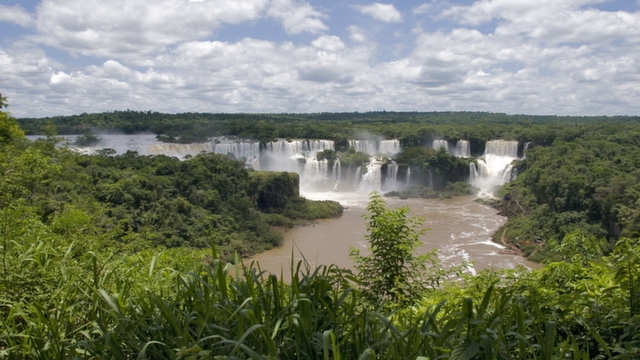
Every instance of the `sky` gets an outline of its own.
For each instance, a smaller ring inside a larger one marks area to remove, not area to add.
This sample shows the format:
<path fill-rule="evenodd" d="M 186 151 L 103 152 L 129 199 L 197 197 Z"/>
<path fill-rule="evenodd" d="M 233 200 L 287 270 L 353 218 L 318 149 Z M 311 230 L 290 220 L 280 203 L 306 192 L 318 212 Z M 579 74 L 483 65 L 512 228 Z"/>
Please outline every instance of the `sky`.
<path fill-rule="evenodd" d="M 550 115 L 640 115 L 640 0 L 451 0 L 376 2 L 341 0 L 0 0 L 0 93 L 8 98 L 10 112 L 16 117 L 39 117 L 122 110 L 167 112 L 286 113 L 393 111 L 472 111 Z"/>

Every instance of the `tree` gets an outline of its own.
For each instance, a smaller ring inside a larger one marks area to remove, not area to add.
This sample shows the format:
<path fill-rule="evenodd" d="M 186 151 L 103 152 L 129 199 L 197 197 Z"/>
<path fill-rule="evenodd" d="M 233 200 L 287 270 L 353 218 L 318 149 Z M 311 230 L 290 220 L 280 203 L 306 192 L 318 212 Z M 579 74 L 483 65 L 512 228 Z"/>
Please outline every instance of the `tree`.
<path fill-rule="evenodd" d="M 370 197 L 370 201 L 367 207 L 368 214 L 363 217 L 367 220 L 366 228 L 368 233 L 365 237 L 369 241 L 371 254 L 367 256 L 362 256 L 359 250 L 352 248 L 350 254 L 357 270 L 361 289 L 366 299 L 372 303 L 382 301 L 409 302 L 415 299 L 425 290 L 439 285 L 440 281 L 453 273 L 458 273 L 467 267 L 466 263 L 447 269 L 443 269 L 435 249 L 423 255 L 416 255 L 416 249 L 422 244 L 418 237 L 428 229 L 420 229 L 423 220 L 415 217 L 407 217 L 409 208 L 403 207 L 393 210 L 388 209 L 385 202 L 377 192 L 373 192 Z"/>
<path fill-rule="evenodd" d="M 14 118 L 10 116 L 7 112 L 0 111 L 0 146 L 4 146 L 13 142 L 20 139 L 24 139 L 24 133 Z"/>

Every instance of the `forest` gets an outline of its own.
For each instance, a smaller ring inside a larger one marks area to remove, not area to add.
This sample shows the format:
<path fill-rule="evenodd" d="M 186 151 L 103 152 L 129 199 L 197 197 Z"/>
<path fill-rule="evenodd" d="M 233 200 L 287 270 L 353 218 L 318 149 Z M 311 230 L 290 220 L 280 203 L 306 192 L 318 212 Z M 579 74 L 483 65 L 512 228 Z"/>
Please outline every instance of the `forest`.
<path fill-rule="evenodd" d="M 90 134 L 94 133 L 152 131 L 164 141 L 204 141 L 209 136 L 232 136 L 266 142 L 279 138 L 296 139 L 328 139 L 334 141 L 342 161 L 367 161 L 358 154 L 350 153 L 348 139 L 399 139 L 404 151 L 395 159 L 402 169 L 410 168 L 413 185 L 404 191 L 389 194 L 404 197 L 444 197 L 473 193 L 468 183 L 470 158 L 454 157 L 429 147 L 433 139 L 442 139 L 454 143 L 461 138 L 469 141 L 472 156 L 482 156 L 487 141 L 498 139 L 519 141 L 518 154 L 524 158 L 515 165 L 518 176 L 501 190 L 497 206 L 510 220 L 493 238 L 497 243 L 503 239 L 533 260 L 541 262 L 554 259 L 555 253 L 549 249 L 561 242 L 565 235 L 576 230 L 604 241 L 604 251 L 609 254 L 619 237 L 637 237 L 640 226 L 640 116 L 542 116 L 468 112 L 387 112 L 288 114 L 163 114 L 155 112 L 117 111 L 115 112 L 17 120 L 27 134 L 44 134 L 49 126 L 55 126 L 60 134 Z M 524 150 L 525 142 L 534 145 L 531 149 Z"/>
<path fill-rule="evenodd" d="M 40 119 L 14 119 L 7 111 L 0 111 L 0 196 L 2 276 L 0 283 L 0 358 L 19 359 L 115 358 L 188 359 L 632 359 L 640 358 L 640 245 L 638 237 L 640 202 L 640 118 L 552 117 L 477 113 L 230 114 L 164 114 L 131 111 Z M 424 146 L 433 138 L 469 140 L 476 152 L 481 153 L 487 140 L 502 139 L 536 143 L 516 165 L 518 176 L 503 187 L 495 205 L 510 219 L 497 234 L 546 265 L 540 270 L 487 270 L 474 275 L 462 272 L 463 265 L 444 269 L 435 251 L 421 256 L 414 255 L 421 220 L 410 217 L 406 209 L 388 209 L 382 196 L 372 193 L 365 220 L 371 257 L 353 252 L 354 272 L 329 265 L 312 268 L 304 261 L 292 265 L 292 279 L 262 272 L 257 264 L 243 263 L 240 258 L 279 244 L 280 238 L 272 227 L 339 215 L 343 208 L 332 202 L 312 202 L 298 196 L 296 174 L 255 172 L 245 168 L 242 163 L 221 155 L 201 154 L 184 161 L 164 156 L 141 156 L 135 153 L 113 156 L 107 151 L 89 157 L 59 146 L 57 134 L 115 132 L 153 131 L 167 141 L 197 142 L 202 136 L 231 135 L 265 142 L 278 137 L 332 139 L 348 152 L 346 140 L 367 134 L 400 139 L 404 149 L 398 161 L 418 169 L 430 166 L 442 175 L 443 188 L 465 178 L 457 171 L 470 163 Z M 24 133 L 48 135 L 39 141 L 27 141 Z"/>

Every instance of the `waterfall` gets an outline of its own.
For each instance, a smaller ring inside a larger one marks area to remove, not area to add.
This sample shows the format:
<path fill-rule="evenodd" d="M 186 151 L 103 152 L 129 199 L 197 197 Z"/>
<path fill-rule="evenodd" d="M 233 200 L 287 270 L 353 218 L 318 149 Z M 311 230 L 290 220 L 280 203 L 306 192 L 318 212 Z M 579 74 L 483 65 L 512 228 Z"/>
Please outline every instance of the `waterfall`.
<path fill-rule="evenodd" d="M 342 179 L 342 170 L 341 163 L 339 159 L 338 159 L 334 162 L 333 171 L 333 175 L 334 185 L 332 189 L 330 190 L 334 191 L 338 190 L 338 185 Z"/>
<path fill-rule="evenodd" d="M 354 148 L 356 152 L 362 152 L 371 155 L 376 155 L 378 151 L 377 144 L 378 143 L 374 140 L 350 140 L 349 142 L 350 146 Z"/>
<path fill-rule="evenodd" d="M 136 135 L 101 135 L 102 142 L 97 147 L 75 148 L 80 152 L 93 155 L 98 149 L 109 148 L 116 150 L 116 154 L 123 154 L 129 151 L 136 151 L 140 155 L 157 155 L 162 154 L 183 159 L 187 156 L 195 156 L 203 152 L 212 152 L 223 155 L 228 155 L 257 170 L 266 171 L 285 171 L 298 173 L 300 177 L 300 185 L 302 193 L 331 191 L 376 190 L 383 191 L 400 190 L 406 187 L 410 180 L 410 169 L 407 169 L 406 181 L 398 184 L 398 165 L 394 162 L 387 162 L 388 169 L 383 180 L 381 167 L 385 162 L 381 157 L 392 157 L 402 150 L 398 139 L 381 140 L 350 140 L 349 144 L 359 151 L 366 153 L 371 156 L 369 164 L 358 168 L 354 173 L 351 168 L 343 169 L 340 160 L 317 160 L 317 153 L 326 150 L 335 150 L 335 143 L 330 140 L 303 140 L 299 139 L 291 140 L 279 139 L 275 141 L 261 144 L 253 141 L 223 137 L 216 137 L 205 143 L 179 144 L 159 142 L 153 134 Z"/>
<path fill-rule="evenodd" d="M 475 163 L 471 162 L 469 165 L 470 171 L 470 180 L 473 182 L 479 176 L 477 168 Z"/>
<path fill-rule="evenodd" d="M 361 176 L 361 180 L 354 189 L 359 192 L 368 193 L 372 191 L 382 191 L 382 175 L 381 168 L 383 164 L 382 162 L 375 160 L 377 161 L 371 161 L 366 167 L 366 172 Z"/>
<path fill-rule="evenodd" d="M 513 158 L 517 158 L 518 150 L 518 141 L 491 140 L 486 143 L 485 150 L 485 155 L 493 155 L 509 157 Z"/>
<path fill-rule="evenodd" d="M 447 141 L 445 140 L 433 140 L 432 144 L 432 148 L 438 152 L 441 147 L 444 147 L 447 152 L 449 152 L 449 146 Z"/>
<path fill-rule="evenodd" d="M 532 142 L 525 142 L 523 148 L 523 159 L 526 158 L 526 150 L 533 148 L 536 145 Z"/>
<path fill-rule="evenodd" d="M 406 180 L 401 183 L 398 179 L 398 173 L 399 167 L 397 163 L 393 161 L 386 164 L 386 172 L 383 179 L 381 190 L 386 192 L 391 191 L 397 191 L 402 190 L 407 187 L 408 182 Z M 409 171 L 408 167 L 406 171 Z"/>
<path fill-rule="evenodd" d="M 368 154 L 372 156 L 376 155 L 391 156 L 395 155 L 401 152 L 401 148 L 399 140 L 395 139 L 391 140 L 350 140 L 349 145 L 354 148 L 356 152 L 362 152 Z"/>
<path fill-rule="evenodd" d="M 255 142 L 241 141 L 225 141 L 224 142 L 216 143 L 213 151 L 218 154 L 226 155 L 230 153 L 233 154 L 236 159 L 241 160 L 248 164 L 253 165 L 257 165 L 259 161 L 260 151 L 259 143 Z"/>
<path fill-rule="evenodd" d="M 402 151 L 399 140 L 395 139 L 391 140 L 383 140 L 379 142 L 378 152 L 382 155 L 388 156 L 392 156 L 397 154 L 401 152 Z"/>
<path fill-rule="evenodd" d="M 518 149 L 518 141 L 491 140 L 486 143 L 485 154 L 477 160 L 477 170 L 474 164 L 470 164 L 470 180 L 473 185 L 481 189 L 480 196 L 491 197 L 495 187 L 511 181 L 512 171 L 513 167 L 512 162 L 517 159 Z"/>
<path fill-rule="evenodd" d="M 456 146 L 454 156 L 459 157 L 470 157 L 470 145 L 469 141 L 465 140 L 458 140 L 456 144 Z"/>
<path fill-rule="evenodd" d="M 362 166 L 358 166 L 355 171 L 354 175 L 352 188 L 357 190 L 360 188 L 362 181 L 363 176 L 362 174 L 362 170 L 363 172 Z"/>

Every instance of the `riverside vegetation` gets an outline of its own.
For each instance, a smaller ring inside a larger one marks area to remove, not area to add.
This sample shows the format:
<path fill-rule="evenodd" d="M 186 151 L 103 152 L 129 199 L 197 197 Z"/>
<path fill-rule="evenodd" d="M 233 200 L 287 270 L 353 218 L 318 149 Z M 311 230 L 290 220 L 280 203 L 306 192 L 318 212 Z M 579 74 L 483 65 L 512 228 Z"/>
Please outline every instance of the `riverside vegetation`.
<path fill-rule="evenodd" d="M 273 246 L 275 240 L 267 224 L 284 222 L 292 214 L 309 211 L 295 193 L 289 193 L 293 204 L 268 197 L 269 178 L 250 174 L 237 162 L 215 155 L 200 155 L 182 163 L 165 157 L 117 156 L 81 156 L 55 147 L 55 138 L 34 142 L 25 141 L 21 130 L 10 114 L 0 111 L 0 215 L 1 219 L 0 358 L 64 359 L 68 358 L 233 359 L 500 359 L 608 358 L 633 359 L 640 357 L 640 244 L 627 222 L 620 226 L 619 234 L 601 242 L 602 233 L 584 233 L 600 223 L 584 221 L 586 227 L 566 228 L 563 237 L 547 250 L 558 260 L 539 270 L 489 270 L 472 277 L 455 269 L 442 269 L 433 255 L 417 261 L 411 252 L 420 221 L 407 217 L 406 209 L 389 210 L 375 194 L 368 208 L 368 235 L 374 260 L 388 251 L 400 255 L 391 271 L 376 267 L 376 262 L 354 253 L 359 270 L 354 273 L 328 265 L 312 269 L 303 262 L 292 265 L 292 281 L 285 284 L 281 276 L 262 273 L 257 264 L 245 265 L 238 261 L 248 242 L 267 240 L 260 246 Z M 530 185 L 523 176 L 503 191 L 505 208 L 543 206 L 547 198 L 517 197 Z M 521 165 L 526 174 L 546 152 L 535 149 Z M 628 140 L 638 135 L 628 128 L 626 133 L 614 133 Z M 637 166 L 633 170 L 613 174 L 622 178 L 634 176 Z M 236 253 L 235 269 L 226 261 Z M 329 214 L 340 211 L 328 202 Z M 297 179 L 276 173 L 290 183 Z M 585 173 L 599 168 L 586 166 Z M 543 176 L 540 169 L 531 176 Z M 620 199 L 623 205 L 634 199 Z"/>
<path fill-rule="evenodd" d="M 482 155 L 487 141 L 497 139 L 519 141 L 519 154 L 525 155 L 523 145 L 527 142 L 536 146 L 526 151 L 526 158 L 515 165 L 519 176 L 503 188 L 496 206 L 509 218 L 504 227 L 496 232 L 494 241 L 511 245 L 533 260 L 542 262 L 560 259 L 555 249 L 567 234 L 578 231 L 585 236 L 605 240 L 602 244 L 604 253 L 609 255 L 621 237 L 637 238 L 640 227 L 640 116 L 592 117 L 510 115 L 495 113 L 459 112 L 393 112 L 286 114 L 203 114 L 199 113 L 165 114 L 155 112 L 117 111 L 108 113 L 86 114 L 38 119 L 18 119 L 21 126 L 30 134 L 42 133 L 49 125 L 55 125 L 62 134 L 85 134 L 101 131 L 118 131 L 123 132 L 150 131 L 163 135 L 164 140 L 181 142 L 204 141 L 209 136 L 233 136 L 261 141 L 270 141 L 277 138 L 329 139 L 335 141 L 337 154 L 330 152 L 318 156 L 329 158 L 341 155 L 341 161 L 357 164 L 367 160 L 367 155 L 350 152 L 348 139 L 378 137 L 399 140 L 404 150 L 395 160 L 401 168 L 410 166 L 412 186 L 404 191 L 390 194 L 402 197 L 445 197 L 474 193 L 468 183 L 470 158 L 458 158 L 429 148 L 433 139 L 447 140 L 451 144 L 461 139 L 469 140 L 472 156 Z"/>

